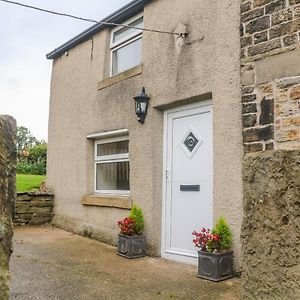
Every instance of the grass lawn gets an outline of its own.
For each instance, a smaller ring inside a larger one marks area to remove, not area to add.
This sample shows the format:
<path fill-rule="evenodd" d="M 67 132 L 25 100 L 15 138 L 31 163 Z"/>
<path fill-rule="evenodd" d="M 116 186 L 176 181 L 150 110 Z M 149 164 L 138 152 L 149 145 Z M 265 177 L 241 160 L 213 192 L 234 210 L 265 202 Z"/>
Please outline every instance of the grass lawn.
<path fill-rule="evenodd" d="M 33 175 L 21 174 L 17 174 L 16 177 L 16 182 L 17 192 L 24 192 L 39 188 L 41 184 L 46 178 L 46 176 L 44 175 Z"/>

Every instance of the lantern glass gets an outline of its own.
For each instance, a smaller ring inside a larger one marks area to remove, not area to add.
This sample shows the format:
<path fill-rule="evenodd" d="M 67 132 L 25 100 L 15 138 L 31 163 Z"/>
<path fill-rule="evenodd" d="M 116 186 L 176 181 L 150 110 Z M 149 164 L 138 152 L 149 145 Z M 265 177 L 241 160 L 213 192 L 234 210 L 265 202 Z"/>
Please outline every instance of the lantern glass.
<path fill-rule="evenodd" d="M 143 101 L 139 102 L 138 109 L 139 112 L 145 113 L 147 109 L 147 103 L 144 99 Z"/>

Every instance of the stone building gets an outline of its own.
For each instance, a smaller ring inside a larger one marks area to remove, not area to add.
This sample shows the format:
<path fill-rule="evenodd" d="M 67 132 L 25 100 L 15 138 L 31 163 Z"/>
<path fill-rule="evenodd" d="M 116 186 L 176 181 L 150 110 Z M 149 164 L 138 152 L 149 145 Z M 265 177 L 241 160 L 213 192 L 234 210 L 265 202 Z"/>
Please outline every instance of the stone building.
<path fill-rule="evenodd" d="M 257 186 L 249 185 L 245 178 L 250 160 L 281 149 L 298 149 L 300 144 L 299 103 L 300 68 L 299 51 L 300 8 L 297 0 L 281 1 L 260 0 L 232 1 L 188 0 L 183 5 L 182 0 L 134 0 L 102 21 L 147 28 L 143 31 L 127 27 L 96 24 L 48 54 L 48 59 L 53 59 L 49 124 L 48 177 L 47 184 L 55 191 L 54 224 L 114 244 L 117 234 L 116 221 L 126 215 L 133 203 L 139 204 L 145 212 L 148 254 L 189 263 L 196 263 L 196 252 L 193 245 L 191 232 L 202 227 L 211 227 L 217 218 L 223 215 L 232 228 L 236 267 L 240 269 L 241 255 L 241 244 L 240 240 L 243 217 L 243 199 L 247 203 L 249 189 L 257 190 Z M 141 93 L 143 86 L 150 100 L 145 123 L 141 124 L 136 118 L 133 98 Z"/>
<path fill-rule="evenodd" d="M 243 257 L 243 299 L 298 299 L 300 294 L 300 273 L 299 269 L 300 245 L 300 137 L 300 55 L 299 42 L 300 20 L 300 0 L 278 0 L 274 1 L 266 0 L 250 0 L 241 2 L 241 73 L 243 140 L 244 145 L 243 168 L 244 219 L 242 229 Z"/>

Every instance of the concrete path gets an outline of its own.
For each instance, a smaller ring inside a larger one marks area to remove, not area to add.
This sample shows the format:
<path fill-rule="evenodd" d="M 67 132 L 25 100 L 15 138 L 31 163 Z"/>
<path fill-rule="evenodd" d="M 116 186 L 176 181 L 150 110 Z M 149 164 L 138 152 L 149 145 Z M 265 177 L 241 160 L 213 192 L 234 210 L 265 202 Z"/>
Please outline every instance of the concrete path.
<path fill-rule="evenodd" d="M 12 256 L 10 266 L 12 275 L 11 292 L 10 299 L 26 300 L 33 299 L 87 300 L 110 299 L 196 299 L 232 300 L 239 299 L 239 279 L 234 279 L 218 283 L 202 280 L 196 277 L 196 267 L 172 262 L 157 258 L 144 258 L 129 260 L 116 255 L 116 248 L 52 227 L 27 227 L 15 229 L 14 240 L 14 252 Z"/>

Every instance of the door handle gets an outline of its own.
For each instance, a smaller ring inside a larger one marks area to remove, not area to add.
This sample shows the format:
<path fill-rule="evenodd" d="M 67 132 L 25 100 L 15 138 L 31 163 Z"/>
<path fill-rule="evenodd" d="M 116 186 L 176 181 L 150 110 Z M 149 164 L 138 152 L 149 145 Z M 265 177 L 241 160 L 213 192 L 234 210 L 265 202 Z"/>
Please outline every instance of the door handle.
<path fill-rule="evenodd" d="M 199 192 L 200 190 L 200 185 L 180 185 L 180 191 L 185 192 Z"/>

